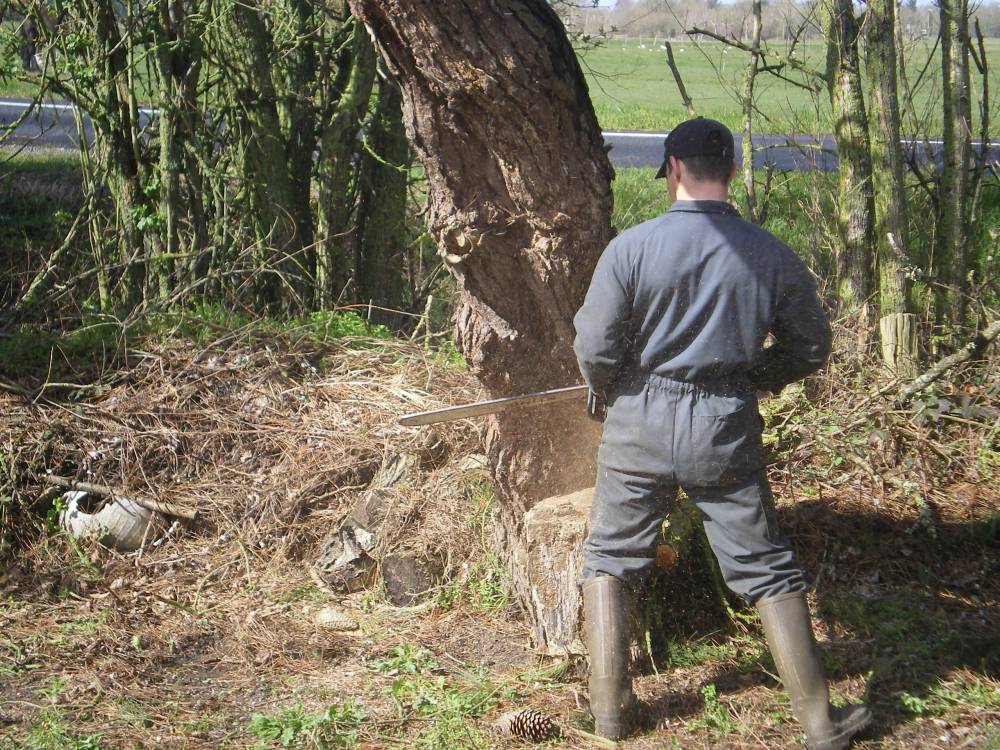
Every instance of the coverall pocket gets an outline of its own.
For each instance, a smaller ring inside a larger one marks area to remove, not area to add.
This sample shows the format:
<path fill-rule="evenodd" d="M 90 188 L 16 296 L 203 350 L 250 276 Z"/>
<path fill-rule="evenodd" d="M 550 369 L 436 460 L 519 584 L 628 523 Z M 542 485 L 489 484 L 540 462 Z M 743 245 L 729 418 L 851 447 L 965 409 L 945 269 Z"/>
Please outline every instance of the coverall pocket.
<path fill-rule="evenodd" d="M 764 454 L 761 442 L 762 423 L 756 408 L 756 398 L 751 394 L 735 396 L 707 396 L 697 399 L 692 407 L 691 428 L 691 441 L 693 476 L 689 477 L 689 482 L 702 486 L 729 484 L 758 470 L 764 466 Z"/>

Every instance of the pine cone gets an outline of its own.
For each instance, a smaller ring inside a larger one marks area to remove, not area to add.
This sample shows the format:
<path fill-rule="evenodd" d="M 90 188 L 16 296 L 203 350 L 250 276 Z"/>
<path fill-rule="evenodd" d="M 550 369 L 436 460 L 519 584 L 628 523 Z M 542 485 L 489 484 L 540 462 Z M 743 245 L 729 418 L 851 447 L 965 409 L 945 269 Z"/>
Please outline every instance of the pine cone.
<path fill-rule="evenodd" d="M 346 631 L 357 630 L 359 626 L 357 622 L 346 614 L 334 607 L 324 607 L 318 611 L 314 617 L 315 624 L 326 629 L 338 631 Z"/>
<path fill-rule="evenodd" d="M 547 716 L 532 708 L 523 708 L 503 715 L 497 722 L 497 728 L 505 736 L 537 742 L 562 735 L 559 727 Z"/>

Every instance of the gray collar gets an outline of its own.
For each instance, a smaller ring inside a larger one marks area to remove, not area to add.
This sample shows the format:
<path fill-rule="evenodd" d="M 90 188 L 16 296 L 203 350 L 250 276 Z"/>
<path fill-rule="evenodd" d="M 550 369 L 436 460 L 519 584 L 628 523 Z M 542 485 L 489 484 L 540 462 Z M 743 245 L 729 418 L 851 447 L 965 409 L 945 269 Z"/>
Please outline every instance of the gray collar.
<path fill-rule="evenodd" d="M 738 212 L 729 202 L 710 200 L 679 200 L 674 202 L 668 210 L 668 213 L 675 212 L 727 214 L 735 216 L 739 216 Z"/>

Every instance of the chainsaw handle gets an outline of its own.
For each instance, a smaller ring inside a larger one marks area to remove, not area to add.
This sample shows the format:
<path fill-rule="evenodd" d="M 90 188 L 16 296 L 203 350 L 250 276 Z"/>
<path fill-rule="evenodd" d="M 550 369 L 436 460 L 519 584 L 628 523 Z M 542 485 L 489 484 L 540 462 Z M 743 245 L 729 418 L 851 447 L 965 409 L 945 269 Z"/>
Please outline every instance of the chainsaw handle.
<path fill-rule="evenodd" d="M 595 391 L 590 389 L 587 396 L 587 412 L 589 417 L 596 422 L 603 423 L 607 415 L 607 401 L 604 393 Z"/>

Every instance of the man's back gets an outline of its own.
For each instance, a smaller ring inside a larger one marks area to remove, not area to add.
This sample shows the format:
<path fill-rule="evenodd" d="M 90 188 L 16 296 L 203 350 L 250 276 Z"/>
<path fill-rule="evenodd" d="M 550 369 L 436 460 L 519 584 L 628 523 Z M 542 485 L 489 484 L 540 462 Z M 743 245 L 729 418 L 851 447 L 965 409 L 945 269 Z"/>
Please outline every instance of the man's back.
<path fill-rule="evenodd" d="M 686 382 L 751 382 L 767 333 L 774 333 L 779 344 L 811 370 L 820 366 L 829 350 L 830 330 L 819 304 L 810 272 L 788 247 L 760 228 L 743 220 L 731 206 L 719 201 L 677 201 L 664 215 L 627 230 L 610 244 L 598 264 L 586 302 L 577 314 L 575 347 L 587 380 L 594 388 L 605 389 L 615 378 L 648 373 Z"/>

